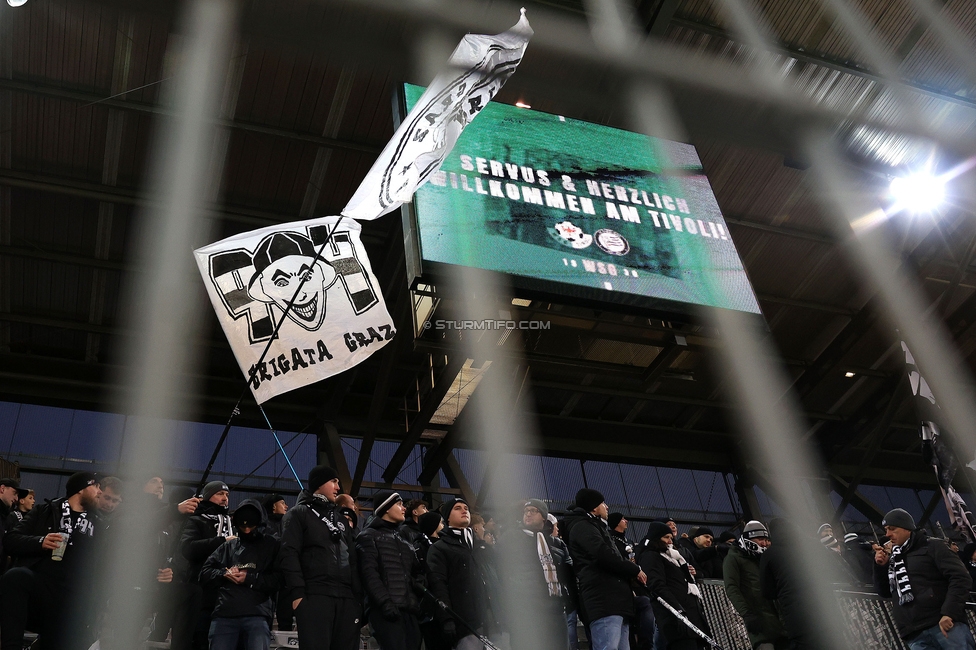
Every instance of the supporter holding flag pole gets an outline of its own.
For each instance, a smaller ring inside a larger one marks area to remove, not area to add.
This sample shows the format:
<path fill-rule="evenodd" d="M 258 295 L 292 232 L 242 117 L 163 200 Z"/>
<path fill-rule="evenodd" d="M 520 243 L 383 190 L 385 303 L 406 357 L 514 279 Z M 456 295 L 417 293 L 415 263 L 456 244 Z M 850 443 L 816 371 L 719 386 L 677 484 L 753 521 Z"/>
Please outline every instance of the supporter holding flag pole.
<path fill-rule="evenodd" d="M 941 425 L 944 419 L 933 392 L 915 364 L 914 359 L 906 343 L 902 342 L 910 382 L 920 420 L 920 431 L 923 459 L 934 469 L 952 525 L 964 535 L 967 542 L 976 542 L 976 531 L 973 526 L 973 515 L 964 500 L 951 484 L 959 466 L 956 458 L 945 437 L 946 429 Z"/>
<path fill-rule="evenodd" d="M 517 24 L 501 35 L 466 35 L 449 60 L 449 70 L 437 76 L 398 129 L 340 215 L 278 225 L 230 237 L 194 251 L 197 264 L 220 323 L 258 405 L 282 393 L 325 379 L 359 364 L 392 339 L 397 334 L 361 241 L 358 220 L 373 220 L 398 208 L 438 169 L 464 129 L 513 74 L 533 33 L 523 11 Z M 214 454 L 218 454 L 241 404 L 239 399 L 225 426 Z"/>

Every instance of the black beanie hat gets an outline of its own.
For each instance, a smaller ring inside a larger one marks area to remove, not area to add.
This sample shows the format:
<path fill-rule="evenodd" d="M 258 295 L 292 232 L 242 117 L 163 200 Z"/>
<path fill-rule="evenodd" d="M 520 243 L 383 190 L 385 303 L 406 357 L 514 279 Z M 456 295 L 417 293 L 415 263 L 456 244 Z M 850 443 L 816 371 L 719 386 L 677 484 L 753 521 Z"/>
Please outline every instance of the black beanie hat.
<path fill-rule="evenodd" d="M 373 507 L 373 513 L 375 517 L 380 518 L 397 502 L 402 501 L 402 497 L 398 493 L 391 490 L 381 490 L 373 495 L 372 499 Z"/>
<path fill-rule="evenodd" d="M 440 513 L 436 511 L 431 511 L 421 515 L 418 519 L 418 527 L 421 532 L 429 537 L 431 535 L 435 532 L 443 519 Z"/>
<path fill-rule="evenodd" d="M 88 472 L 77 472 L 68 478 L 65 488 L 66 492 L 65 496 L 70 497 L 80 492 L 90 486 L 97 484 L 98 479 L 94 473 Z"/>
<path fill-rule="evenodd" d="M 653 521 L 649 523 L 646 536 L 648 540 L 658 541 L 666 535 L 671 535 L 672 533 L 671 529 L 665 522 Z"/>
<path fill-rule="evenodd" d="M 220 491 L 229 491 L 229 487 L 222 481 L 213 481 L 206 484 L 201 494 L 202 499 L 208 502 L 210 498 Z"/>
<path fill-rule="evenodd" d="M 714 539 L 714 534 L 712 530 L 704 526 L 700 526 L 697 530 L 694 535 L 688 535 L 693 538 L 698 536 L 707 535 L 712 536 Z"/>
<path fill-rule="evenodd" d="M 468 504 L 462 497 L 455 497 L 446 501 L 439 507 L 440 514 L 443 518 L 446 526 L 449 521 L 450 513 L 455 505 L 460 502 L 466 505 Z"/>
<path fill-rule="evenodd" d="M 575 504 L 586 512 L 591 512 L 605 501 L 604 497 L 599 491 L 587 488 L 583 488 L 578 491 L 575 497 Z"/>
<path fill-rule="evenodd" d="M 900 508 L 896 508 L 887 513 L 882 521 L 882 526 L 891 526 L 905 529 L 911 531 L 916 530 L 916 525 L 912 516 L 906 511 Z"/>
<path fill-rule="evenodd" d="M 324 484 L 334 479 L 338 478 L 338 473 L 334 468 L 324 465 L 318 465 L 309 470 L 307 490 L 313 493 Z"/>
<path fill-rule="evenodd" d="M 262 501 L 262 505 L 267 513 L 270 514 L 273 510 L 274 506 L 277 502 L 285 500 L 283 496 L 279 494 L 273 493 L 266 496 Z"/>
<path fill-rule="evenodd" d="M 624 516 L 622 513 L 615 512 L 608 515 L 608 525 L 611 530 L 615 529 L 620 523 Z"/>
<path fill-rule="evenodd" d="M 187 486 L 175 486 L 169 489 L 168 498 L 168 503 L 173 504 L 178 504 L 185 500 L 194 497 L 194 488 Z"/>

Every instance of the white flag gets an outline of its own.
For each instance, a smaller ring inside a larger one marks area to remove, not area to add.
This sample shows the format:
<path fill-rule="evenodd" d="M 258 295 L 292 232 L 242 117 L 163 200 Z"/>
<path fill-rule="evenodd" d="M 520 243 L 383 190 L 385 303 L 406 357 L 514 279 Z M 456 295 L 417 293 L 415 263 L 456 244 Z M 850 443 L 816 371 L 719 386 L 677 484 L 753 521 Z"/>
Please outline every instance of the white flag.
<path fill-rule="evenodd" d="M 371 220 L 390 212 L 410 200 L 413 194 L 440 166 L 454 146 L 462 130 L 496 94 L 515 70 L 533 33 L 523 10 L 519 22 L 506 32 L 495 36 L 470 34 L 464 37 L 449 60 L 450 69 L 435 78 L 409 113 L 380 155 L 350 201 L 342 211 L 343 215 L 362 220 Z"/>
<path fill-rule="evenodd" d="M 358 364 L 392 339 L 396 332 L 360 238 L 361 226 L 351 219 L 333 216 L 273 226 L 233 236 L 194 251 L 196 260 L 219 321 L 243 372 L 249 377 L 303 278 L 303 286 L 262 363 L 257 368 L 249 384 L 259 405 L 271 397 L 332 376 Z M 328 236 L 328 240 L 318 261 L 315 256 Z"/>

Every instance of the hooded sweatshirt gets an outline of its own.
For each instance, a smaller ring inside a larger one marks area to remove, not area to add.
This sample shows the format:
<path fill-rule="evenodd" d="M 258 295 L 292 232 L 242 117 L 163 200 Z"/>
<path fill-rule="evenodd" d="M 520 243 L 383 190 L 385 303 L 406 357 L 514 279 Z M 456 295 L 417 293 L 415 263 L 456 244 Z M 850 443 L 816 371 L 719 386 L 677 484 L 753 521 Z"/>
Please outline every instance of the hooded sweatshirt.
<path fill-rule="evenodd" d="M 284 584 L 280 561 L 280 543 L 273 537 L 264 533 L 263 529 L 267 524 L 267 517 L 261 504 L 255 499 L 247 499 L 236 510 L 255 509 L 259 513 L 260 525 L 248 535 L 241 533 L 238 538 L 223 542 L 205 562 L 200 574 L 200 582 L 219 589 L 217 604 L 213 614 L 213 618 L 228 618 L 250 616 L 261 616 L 271 621 L 273 609 L 271 597 Z M 243 584 L 237 584 L 225 577 L 226 570 L 235 566 L 247 572 Z"/>

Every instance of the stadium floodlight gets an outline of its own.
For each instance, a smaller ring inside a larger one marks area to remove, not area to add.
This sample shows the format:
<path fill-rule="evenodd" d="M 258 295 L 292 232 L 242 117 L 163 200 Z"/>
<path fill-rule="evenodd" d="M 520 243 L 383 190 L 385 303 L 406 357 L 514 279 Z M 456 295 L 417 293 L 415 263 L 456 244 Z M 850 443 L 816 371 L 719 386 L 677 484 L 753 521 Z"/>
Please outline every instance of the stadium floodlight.
<path fill-rule="evenodd" d="M 894 178 L 890 184 L 889 191 L 898 209 L 902 209 L 915 213 L 931 212 L 940 206 L 945 197 L 945 188 L 947 179 L 943 176 L 937 176 L 927 172 L 920 172 L 907 176 Z"/>

